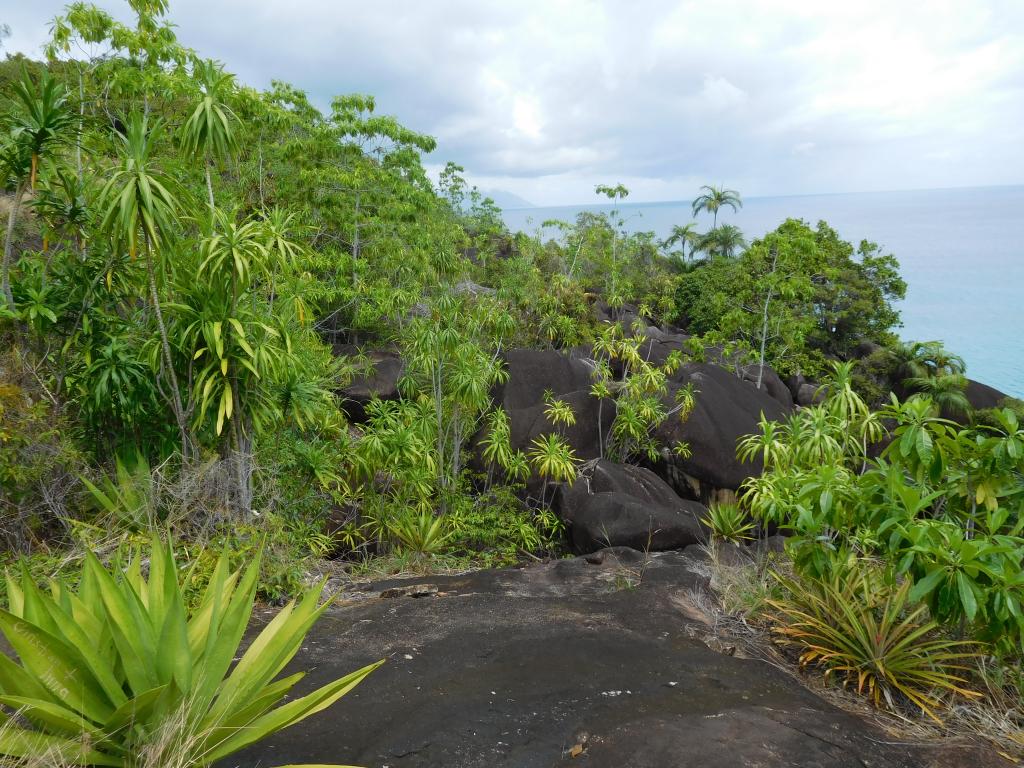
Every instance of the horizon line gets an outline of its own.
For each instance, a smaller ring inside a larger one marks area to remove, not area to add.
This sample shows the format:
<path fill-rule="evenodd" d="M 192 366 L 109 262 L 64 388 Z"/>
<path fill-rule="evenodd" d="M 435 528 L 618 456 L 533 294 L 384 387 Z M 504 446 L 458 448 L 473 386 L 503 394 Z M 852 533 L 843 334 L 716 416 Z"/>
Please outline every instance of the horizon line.
<path fill-rule="evenodd" d="M 882 189 L 855 191 L 843 191 L 752 195 L 742 199 L 749 200 L 776 199 L 852 195 L 864 195 L 921 192 L 935 192 L 961 190 L 1010 189 L 1024 186 L 1024 182 L 1004 184 L 965 185 L 937 187 L 919 187 L 892 189 Z M 650 205 L 669 205 L 673 204 L 690 205 L 692 201 L 681 199 L 663 199 L 614 203 L 595 202 L 589 203 L 565 203 L 546 205 L 531 204 L 527 206 L 501 207 L 502 212 L 523 211 L 540 209 L 598 207 L 620 207 Z"/>

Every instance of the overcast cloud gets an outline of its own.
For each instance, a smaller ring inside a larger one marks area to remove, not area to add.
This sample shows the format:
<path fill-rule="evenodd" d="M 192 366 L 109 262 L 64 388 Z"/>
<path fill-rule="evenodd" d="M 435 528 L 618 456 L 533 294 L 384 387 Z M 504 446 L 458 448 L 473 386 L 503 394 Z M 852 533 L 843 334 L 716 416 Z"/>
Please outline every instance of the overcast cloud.
<path fill-rule="evenodd" d="M 435 136 L 440 144 L 430 163 L 458 162 L 481 188 L 508 190 L 540 205 L 591 202 L 595 183 L 626 183 L 635 202 L 690 198 L 701 183 L 723 183 L 751 195 L 789 194 L 1024 183 L 1024 0 L 824 0 L 726 0 L 690 2 L 547 0 L 509 2 L 461 0 L 343 2 L 339 0 L 171 0 L 171 14 L 183 42 L 221 61 L 250 85 L 266 86 L 272 78 L 290 81 L 325 105 L 332 95 L 356 91 L 375 94 L 379 110 L 396 115 L 408 126 Z M 13 29 L 5 48 L 37 55 L 61 0 L 0 0 L 0 19 Z M 120 0 L 100 0 L 100 6 L 121 12 Z"/>

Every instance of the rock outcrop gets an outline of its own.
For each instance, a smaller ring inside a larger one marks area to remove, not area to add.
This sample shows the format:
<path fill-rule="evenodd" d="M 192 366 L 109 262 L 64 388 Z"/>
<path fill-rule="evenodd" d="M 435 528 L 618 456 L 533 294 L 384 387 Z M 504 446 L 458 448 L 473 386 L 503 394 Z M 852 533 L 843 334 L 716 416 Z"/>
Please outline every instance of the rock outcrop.
<path fill-rule="evenodd" d="M 1004 764 L 993 752 L 955 742 L 929 749 L 895 738 L 873 725 L 822 700 L 800 684 L 797 677 L 762 661 L 747 657 L 727 638 L 719 638 L 691 596 L 707 586 L 707 566 L 683 552 L 645 554 L 629 550 L 606 550 L 589 556 L 519 569 L 387 581 L 345 595 L 316 623 L 286 674 L 308 669 L 298 695 L 379 659 L 388 661 L 334 706 L 232 757 L 226 765 L 343 764 L 396 768 L 546 768 L 563 765 L 596 768 L 728 768 L 743 766 L 822 768 L 988 768 Z"/>
<path fill-rule="evenodd" d="M 965 394 L 972 408 L 978 410 L 999 407 L 1002 402 L 1010 398 L 1010 396 L 992 387 L 972 379 L 968 379 Z"/>
<path fill-rule="evenodd" d="M 716 497 L 716 490 L 735 491 L 748 476 L 760 474 L 762 467 L 759 461 L 752 463 L 741 463 L 735 454 L 739 438 L 756 431 L 762 414 L 768 419 L 781 420 L 789 410 L 778 400 L 719 366 L 705 363 L 687 363 L 671 378 L 666 403 L 673 404 L 677 390 L 691 383 L 696 391 L 695 406 L 686 421 L 671 416 L 656 431 L 655 436 L 662 446 L 662 458 L 655 469 L 682 495 L 708 502 Z M 691 455 L 685 458 L 676 454 L 671 448 L 678 441 L 689 445 Z"/>
<path fill-rule="evenodd" d="M 683 500 L 659 477 L 648 469 L 631 465 L 624 465 L 601 459 L 586 465 L 573 485 L 561 489 L 556 499 L 556 508 L 568 527 L 574 550 L 579 553 L 588 553 L 606 547 L 623 546 L 638 550 L 657 551 L 679 549 L 706 540 L 706 532 L 701 521 L 707 514 L 707 508 L 695 501 Z"/>
<path fill-rule="evenodd" d="M 367 373 L 354 377 L 351 382 L 338 390 L 343 399 L 343 408 L 351 422 L 362 423 L 367 419 L 365 407 L 374 397 L 384 400 L 393 400 L 399 397 L 398 383 L 404 374 L 405 368 L 404 362 L 397 351 L 392 349 L 376 349 L 365 353 L 372 367 Z M 348 354 L 356 354 L 355 350 L 344 350 Z"/>
<path fill-rule="evenodd" d="M 496 387 L 492 395 L 496 405 L 504 409 L 510 420 L 510 438 L 513 449 L 529 451 L 533 440 L 552 432 L 560 433 L 582 461 L 600 457 L 601 443 L 598 425 L 600 419 L 606 433 L 615 417 L 614 400 L 605 400 L 603 404 L 590 394 L 593 366 L 586 359 L 571 357 L 554 350 L 514 349 L 504 353 L 508 377 L 506 382 Z M 569 404 L 575 414 L 575 423 L 571 425 L 554 425 L 546 417 L 545 391 Z M 535 496 L 542 483 L 535 475 L 528 484 L 528 491 Z M 484 436 L 482 432 L 474 438 L 476 443 Z"/>
<path fill-rule="evenodd" d="M 786 409 L 791 409 L 794 404 L 794 397 L 789 388 L 769 365 L 762 366 L 753 364 L 745 366 L 741 371 L 742 378 L 757 387 L 759 374 L 761 380 L 760 384 L 763 391 L 780 402 Z"/>

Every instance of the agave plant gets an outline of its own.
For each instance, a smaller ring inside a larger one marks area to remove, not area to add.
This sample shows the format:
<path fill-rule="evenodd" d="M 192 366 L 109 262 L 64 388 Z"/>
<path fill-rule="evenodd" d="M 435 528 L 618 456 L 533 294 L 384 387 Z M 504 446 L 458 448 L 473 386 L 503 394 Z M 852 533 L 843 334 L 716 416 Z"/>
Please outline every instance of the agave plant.
<path fill-rule="evenodd" d="M 19 714 L 17 721 L 0 712 L 0 755 L 27 761 L 45 754 L 73 766 L 138 767 L 156 749 L 175 756 L 175 766 L 207 766 L 332 705 L 383 662 L 371 664 L 299 698 L 281 703 L 303 676 L 302 672 L 275 680 L 300 647 L 308 630 L 330 603 L 319 604 L 323 584 L 283 608 L 234 664 L 252 611 L 259 569 L 258 557 L 244 572 L 229 573 L 227 552 L 220 557 L 197 609 L 188 614 L 182 591 L 194 577 L 194 568 L 181 579 L 171 544 L 154 540 L 148 563 L 148 576 L 143 576 L 143 557 L 137 554 L 119 576 L 108 570 L 91 553 L 86 556 L 77 590 L 53 580 L 49 593 L 40 590 L 26 572 L 20 580 L 6 575 L 9 606 L 0 612 L 0 630 L 16 653 L 20 664 L 0 652 L 0 705 Z"/>
<path fill-rule="evenodd" d="M 708 514 L 701 520 L 709 528 L 713 538 L 720 540 L 741 544 L 752 539 L 752 531 L 756 528 L 748 513 L 737 504 L 733 503 L 717 503 L 711 505 Z"/>
<path fill-rule="evenodd" d="M 941 722 L 936 712 L 945 696 L 960 695 L 971 699 L 980 695 L 966 687 L 971 660 L 977 656 L 975 643 L 947 639 L 938 634 L 939 625 L 926 617 L 927 607 L 909 602 L 910 582 L 894 587 L 881 580 L 856 561 L 836 564 L 830 577 L 806 582 L 777 577 L 790 596 L 786 599 L 768 601 L 775 610 L 774 629 L 782 644 L 797 647 L 801 666 L 822 668 L 826 679 L 837 680 L 872 699 L 874 705 L 896 709 L 906 701 L 937 722 Z"/>
<path fill-rule="evenodd" d="M 417 556 L 428 556 L 440 553 L 448 546 L 453 534 L 443 517 L 438 517 L 427 511 L 422 511 L 418 514 L 407 513 L 388 523 L 388 532 L 399 544 L 403 550 Z"/>

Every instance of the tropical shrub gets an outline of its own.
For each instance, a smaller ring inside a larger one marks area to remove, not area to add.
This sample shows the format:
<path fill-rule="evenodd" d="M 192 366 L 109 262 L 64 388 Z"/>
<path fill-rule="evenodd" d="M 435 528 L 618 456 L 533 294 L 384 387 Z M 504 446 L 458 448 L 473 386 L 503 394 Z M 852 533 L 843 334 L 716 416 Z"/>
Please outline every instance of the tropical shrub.
<path fill-rule="evenodd" d="M 447 548 L 452 537 L 451 525 L 445 517 L 438 517 L 426 511 L 416 513 L 410 510 L 397 516 L 387 523 L 387 530 L 400 552 L 419 557 L 423 557 L 441 553 Z"/>
<path fill-rule="evenodd" d="M 516 496 L 513 488 L 506 486 L 494 486 L 474 500 L 469 498 L 451 511 L 453 529 L 452 550 L 463 553 L 473 561 L 490 566 L 507 566 L 523 561 L 524 552 L 533 555 L 557 552 L 564 534 L 564 524 L 553 511 L 546 507 L 531 509 Z"/>
<path fill-rule="evenodd" d="M 752 539 L 756 525 L 751 519 L 748 512 L 735 503 L 712 503 L 708 513 L 702 520 L 709 528 L 713 539 L 741 544 Z"/>
<path fill-rule="evenodd" d="M 7 574 L 8 606 L 0 612 L 0 629 L 17 655 L 17 662 L 0 653 L 0 703 L 26 721 L 26 725 L 6 723 L 0 743 L 0 754 L 19 759 L 49 753 L 77 766 L 131 766 L 157 746 L 166 755 L 176 755 L 177 765 L 206 766 L 332 705 L 382 663 L 372 664 L 301 697 L 284 701 L 304 673 L 275 679 L 299 649 L 308 630 L 331 602 L 320 603 L 323 583 L 286 606 L 264 628 L 235 663 L 252 611 L 259 568 L 258 556 L 243 570 L 230 572 L 226 553 L 220 557 L 196 610 L 187 611 L 183 597 L 192 573 L 180 575 L 170 544 L 155 540 L 149 553 L 148 574 L 143 574 L 143 557 L 136 553 L 123 570 L 106 568 L 91 554 L 86 555 L 77 589 L 57 579 L 43 592 L 27 574 L 19 580 Z"/>
<path fill-rule="evenodd" d="M 938 622 L 927 619 L 925 606 L 915 606 L 909 598 L 910 582 L 895 585 L 855 560 L 837 564 L 829 578 L 800 580 L 778 577 L 788 596 L 770 601 L 774 631 L 782 644 L 797 648 L 800 666 L 823 668 L 826 680 L 834 680 L 872 699 L 875 705 L 899 711 L 905 703 L 911 705 L 938 722 L 937 711 L 945 697 L 953 694 L 971 698 L 981 695 L 967 687 L 972 659 L 977 656 L 974 644 L 941 637 Z"/>
<path fill-rule="evenodd" d="M 835 578 L 834 567 L 848 555 L 873 558 L 888 564 L 907 592 L 899 597 L 909 611 L 922 610 L 947 633 L 985 643 L 999 658 L 998 664 L 1011 667 L 1019 661 L 1024 625 L 1024 430 L 1011 408 L 991 413 L 988 423 L 966 428 L 941 417 L 933 399 L 920 393 L 901 403 L 895 396 L 882 412 L 871 412 L 855 390 L 849 364 L 837 365 L 822 404 L 796 412 L 785 425 L 764 421 L 759 432 L 740 441 L 739 455 L 764 459 L 765 474 L 747 481 L 741 498 L 759 521 L 777 525 L 791 533 L 786 546 L 798 578 L 812 583 Z M 930 356 L 937 367 L 947 366 L 936 353 Z M 889 438 L 883 450 L 877 447 L 882 438 Z"/>

